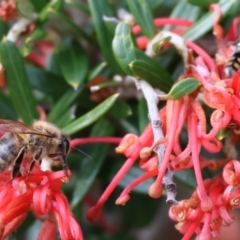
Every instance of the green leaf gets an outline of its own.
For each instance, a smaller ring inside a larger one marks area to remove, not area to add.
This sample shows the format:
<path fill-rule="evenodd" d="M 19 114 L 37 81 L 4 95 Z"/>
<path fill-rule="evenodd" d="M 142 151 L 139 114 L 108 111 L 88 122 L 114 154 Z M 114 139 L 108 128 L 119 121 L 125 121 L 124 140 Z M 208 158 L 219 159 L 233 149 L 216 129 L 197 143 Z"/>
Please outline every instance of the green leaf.
<path fill-rule="evenodd" d="M 115 103 L 114 108 L 112 108 L 109 110 L 109 114 L 114 117 L 118 119 L 126 118 L 130 116 L 131 115 L 132 115 L 131 107 L 124 101 L 120 99 L 118 99 Z"/>
<path fill-rule="evenodd" d="M 24 61 L 18 50 L 12 42 L 5 40 L 3 40 L 0 45 L 0 54 L 1 62 L 5 70 L 5 75 L 11 99 L 16 110 L 23 121 L 28 124 L 31 124 L 33 120 L 38 118 L 38 114 L 36 108 L 36 103 L 33 95 L 32 90 L 26 71 L 24 64 Z"/>
<path fill-rule="evenodd" d="M 195 22 L 193 26 L 188 29 L 186 33 L 183 34 L 183 37 L 193 41 L 197 39 L 202 36 L 209 31 L 212 27 L 214 16 L 214 12 L 211 11 L 211 12 L 205 14 L 202 18 Z M 225 0 L 220 0 L 219 4 L 221 8 L 221 13 L 223 18 L 226 14 L 227 14 L 234 5 L 237 6 L 233 1 Z"/>
<path fill-rule="evenodd" d="M 119 94 L 114 94 L 114 95 L 110 97 L 93 109 L 84 115 L 65 127 L 63 130 L 66 133 L 70 135 L 75 133 L 88 126 L 97 120 L 111 108 L 117 99 L 118 95 Z"/>
<path fill-rule="evenodd" d="M 39 14 L 38 19 L 40 23 L 43 23 L 47 21 L 49 17 L 50 14 L 48 13 L 53 12 L 60 12 L 64 6 L 64 0 L 53 0 L 55 1 L 51 1 L 46 5 L 45 6 L 41 11 Z M 37 0 L 32 0 L 35 1 Z"/>
<path fill-rule="evenodd" d="M 35 28 L 33 32 L 27 37 L 25 38 L 22 49 L 21 50 L 22 54 L 25 56 L 29 54 L 32 50 L 33 45 L 34 41 L 42 38 L 45 37 L 46 33 L 46 32 L 43 28 L 39 27 L 38 27 L 36 28 Z"/>
<path fill-rule="evenodd" d="M 190 3 L 190 4 L 198 6 L 202 8 L 209 8 L 210 5 L 214 3 L 218 3 L 220 1 L 218 0 L 200 0 L 202 1 L 196 0 L 186 0 L 186 2 Z"/>
<path fill-rule="evenodd" d="M 159 65 L 157 61 L 149 57 L 149 61 L 137 60 L 134 61 L 129 64 L 131 65 L 129 65 L 131 69 L 138 78 L 143 79 L 148 82 L 154 87 L 156 87 L 165 92 L 169 91 L 173 83 L 173 80 L 172 80 L 170 75 L 169 74 L 164 68 Z"/>
<path fill-rule="evenodd" d="M 40 13 L 39 12 L 46 6 L 47 2 L 46 0 L 36 0 L 38 1 L 34 0 L 30 0 L 32 4 L 34 6 L 34 10 L 35 8 L 36 12 Z"/>
<path fill-rule="evenodd" d="M 103 19 L 107 28 L 109 32 L 113 35 L 115 34 L 115 30 L 117 25 L 119 21 L 118 19 L 112 17 L 104 16 Z"/>
<path fill-rule="evenodd" d="M 8 24 L 5 22 L 0 18 L 0 42 L 4 36 L 8 33 Z"/>
<path fill-rule="evenodd" d="M 59 44 L 59 49 L 57 53 L 57 57 L 59 65 L 63 75 L 68 83 L 69 84 L 75 89 L 76 89 L 86 80 L 86 76 L 88 67 L 88 58 L 84 50 L 80 44 L 75 40 L 70 39 L 66 39 Z"/>
<path fill-rule="evenodd" d="M 112 12 L 111 7 L 108 1 L 109 0 L 94 1 L 96 0 L 88 0 L 89 5 L 93 22 L 94 28 L 96 32 L 98 41 L 105 59 L 114 72 L 118 73 L 122 73 L 122 71 L 120 67 L 116 61 L 114 57 L 112 49 L 110 46 L 113 38 L 113 34 L 109 31 L 103 19 L 103 16 L 113 17 L 114 13 Z"/>
<path fill-rule="evenodd" d="M 75 8 L 76 9 L 77 9 L 82 12 L 84 12 L 84 13 L 89 15 L 90 13 L 89 7 L 84 4 L 72 1 L 73 0 L 66 0 L 66 3 Z"/>
<path fill-rule="evenodd" d="M 78 179 L 75 185 L 76 186 L 73 193 L 73 198 L 71 204 L 72 207 L 75 207 L 82 199 L 92 184 L 96 177 L 104 160 L 109 148 L 109 144 L 95 144 L 91 149 L 91 155 L 92 159 L 90 160 L 88 159 L 82 160 L 81 169 L 79 174 Z M 97 122 L 96 122 L 91 133 L 92 136 L 110 136 L 114 133 L 114 129 L 112 124 L 107 119 L 103 118 L 102 118 Z"/>
<path fill-rule="evenodd" d="M 186 19 L 192 21 L 196 21 L 198 18 L 201 12 L 201 9 L 199 7 L 193 6 L 184 1 L 179 1 L 174 8 L 170 15 L 171 18 L 181 18 Z M 171 27 L 169 26 L 164 26 L 163 30 L 167 30 Z M 188 14 L 185 13 L 187 12 Z"/>
<path fill-rule="evenodd" d="M 155 9 L 156 8 L 164 2 L 164 0 L 148 0 L 149 5 L 151 9 Z"/>
<path fill-rule="evenodd" d="M 94 79 L 97 75 L 99 75 L 106 66 L 108 64 L 105 62 L 103 62 L 101 63 L 95 67 L 89 72 L 88 81 L 89 82 Z"/>
<path fill-rule="evenodd" d="M 193 78 L 187 78 L 180 81 L 175 84 L 174 85 L 168 94 L 167 93 L 168 98 L 173 99 L 175 100 L 180 98 L 195 91 L 201 84 L 197 79 Z"/>
<path fill-rule="evenodd" d="M 125 132 L 126 132 L 130 133 L 129 132 L 134 134 L 139 135 L 140 133 L 136 125 L 137 124 L 131 123 L 125 119 L 119 119 L 119 126 L 125 130 Z"/>
<path fill-rule="evenodd" d="M 69 124 L 75 119 L 76 119 L 75 112 L 74 114 L 76 106 L 73 105 L 73 106 L 67 109 L 66 110 L 55 122 L 54 120 L 54 124 L 61 129 L 68 125 Z"/>
<path fill-rule="evenodd" d="M 138 104 L 138 119 L 140 132 L 143 132 L 149 122 L 148 115 L 148 110 L 146 101 L 143 97 L 142 99 L 139 99 Z"/>
<path fill-rule="evenodd" d="M 11 101 L 8 96 L 7 97 L 4 93 L 3 94 L 1 90 L 0 93 L 0 116 L 1 118 L 17 120 L 17 116 L 18 117 L 13 105 Z"/>
<path fill-rule="evenodd" d="M 55 98 L 58 98 L 62 96 L 69 88 L 69 86 L 62 77 L 56 75 L 50 72 L 34 66 L 27 65 L 27 72 L 31 85 L 38 90 L 46 94 Z"/>
<path fill-rule="evenodd" d="M 131 0 L 127 0 L 127 3 L 130 9 L 136 20 L 136 21 L 140 26 L 142 30 L 142 31 L 147 37 L 152 38 L 155 36 L 156 32 L 155 27 L 153 21 L 153 17 L 149 2 L 147 1 L 149 0 L 134 0 L 136 1 Z"/>
<path fill-rule="evenodd" d="M 116 59 L 121 67 L 124 71 L 126 73 L 129 75 L 133 75 L 133 73 L 129 66 L 128 66 L 130 62 L 134 61 L 136 58 L 135 54 L 135 50 L 131 35 L 131 30 L 130 25 L 124 22 L 122 22 L 117 25 L 114 38 L 112 44 L 113 51 Z"/>
<path fill-rule="evenodd" d="M 61 122 L 61 118 L 68 109 L 71 108 L 72 105 L 84 88 L 83 87 L 76 90 L 72 89 L 68 90 L 57 103 L 53 107 L 48 115 L 48 121 L 53 122 L 58 125 L 57 122 L 58 124 L 59 118 Z"/>
<path fill-rule="evenodd" d="M 82 37 L 86 42 L 90 43 L 95 46 L 97 45 L 97 43 L 94 38 L 89 35 L 83 30 L 67 16 L 59 11 L 55 10 L 51 8 L 50 7 L 49 12 L 52 13 L 66 22 L 78 35 L 79 38 L 79 36 Z"/>
<path fill-rule="evenodd" d="M 116 58 L 123 70 L 129 75 L 136 76 L 143 79 L 147 81 L 155 87 L 157 87 L 165 91 L 169 91 L 173 83 L 173 81 L 169 73 L 154 59 L 149 57 L 143 52 L 135 48 L 132 39 L 131 34 L 131 30 L 130 25 L 124 22 L 122 22 L 117 25 L 115 36 L 113 40 L 113 50 Z"/>
<path fill-rule="evenodd" d="M 16 0 L 17 9 L 20 14 L 24 17 L 27 18 L 31 18 L 33 13 L 34 13 L 35 9 L 34 10 L 34 6 L 30 0 Z"/>

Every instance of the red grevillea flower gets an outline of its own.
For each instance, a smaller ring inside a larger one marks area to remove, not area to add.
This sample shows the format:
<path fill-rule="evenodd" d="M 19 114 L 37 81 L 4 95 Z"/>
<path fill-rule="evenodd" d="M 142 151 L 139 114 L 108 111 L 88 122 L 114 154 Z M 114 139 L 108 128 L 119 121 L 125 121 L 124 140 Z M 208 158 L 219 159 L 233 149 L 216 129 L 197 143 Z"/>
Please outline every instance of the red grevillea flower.
<path fill-rule="evenodd" d="M 185 240 L 190 239 L 195 232 L 200 239 L 211 239 L 217 236 L 222 225 L 230 225 L 233 221 L 231 209 L 239 206 L 239 191 L 238 187 L 240 170 L 238 161 L 233 159 L 230 153 L 233 145 L 232 140 L 226 141 L 224 148 L 228 147 L 225 159 L 207 159 L 200 154 L 201 147 L 210 153 L 218 153 L 223 149 L 223 142 L 216 136 L 220 131 L 233 125 L 238 129 L 240 125 L 240 102 L 239 97 L 240 81 L 240 74 L 236 73 L 230 77 L 226 76 L 223 69 L 231 54 L 227 46 L 222 46 L 226 49 L 219 48 L 217 59 L 221 56 L 221 62 L 216 59 L 212 59 L 204 50 L 194 43 L 185 39 L 185 48 L 188 48 L 188 54 L 182 53 L 188 56 L 185 62 L 185 72 L 178 78 L 178 82 L 185 78 L 194 78 L 198 80 L 201 86 L 195 92 L 188 94 L 177 100 L 168 99 L 166 105 L 158 112 L 161 120 L 161 128 L 165 137 L 154 143 L 154 135 L 150 123 L 141 135 L 127 134 L 122 140 L 115 152 L 125 154 L 127 159 L 119 171 L 115 176 L 98 201 L 88 212 L 87 216 L 90 221 L 96 221 L 104 204 L 114 189 L 136 161 L 139 160 L 139 166 L 146 172 L 126 187 L 116 201 L 116 204 L 124 205 L 130 198 L 129 194 L 132 189 L 145 180 L 156 176 L 156 181 L 149 187 L 149 195 L 154 198 L 160 198 L 163 188 L 170 188 L 175 186 L 168 186 L 166 179 L 172 179 L 172 170 L 179 171 L 186 169 L 193 169 L 197 180 L 197 186 L 191 198 L 179 202 L 170 209 L 170 217 L 180 223 L 176 226 L 184 235 Z M 218 5 L 212 5 L 210 9 L 214 11 L 213 33 L 216 38 L 217 42 L 222 42 L 223 32 L 219 22 L 221 12 Z M 223 173 L 213 179 L 204 180 L 202 176 L 202 170 L 205 166 L 213 170 L 224 167 Z M 187 21 L 183 21 L 178 24 L 182 26 L 180 31 L 176 28 L 170 33 L 181 34 L 192 24 Z M 207 118 L 202 103 L 213 109 L 210 118 L 210 130 L 207 130 Z M 182 148 L 179 140 L 184 127 L 186 129 L 188 142 L 186 147 Z M 163 159 L 159 159 L 154 153 L 157 145 L 163 145 L 165 149 Z M 147 49 L 148 39 L 143 36 L 137 39 L 137 43 L 141 49 Z M 176 19 L 158 19 L 158 23 L 165 24 L 177 24 Z M 141 29 L 137 26 L 133 28 L 133 33 L 139 33 Z M 195 52 L 197 56 L 195 60 L 191 52 Z M 167 202 L 172 202 L 171 198 L 167 195 Z"/>
<path fill-rule="evenodd" d="M 220 229 L 223 225 L 228 226 L 234 222 L 234 218 L 231 212 L 233 208 L 239 208 L 240 204 L 240 193 L 239 189 L 240 183 L 240 163 L 236 160 L 232 160 L 224 167 L 223 174 L 218 176 L 213 179 L 208 179 L 204 181 L 204 185 L 207 192 L 210 197 L 214 203 L 214 206 L 208 211 L 202 211 L 200 207 L 200 200 L 196 191 L 193 194 L 190 199 L 181 201 L 178 205 L 175 205 L 170 208 L 169 215 L 173 220 L 178 222 L 176 227 L 180 232 L 184 234 L 183 240 L 190 239 L 194 232 L 199 236 L 199 239 L 212 239 L 216 237 L 219 233 Z"/>
<path fill-rule="evenodd" d="M 0 10 L 0 19 L 1 17 L 3 21 L 8 21 L 13 19 L 17 14 L 16 5 L 14 1 L 15 0 L 3 0 L 1 1 Z"/>
<path fill-rule="evenodd" d="M 78 240 L 82 240 L 83 236 L 80 228 L 77 222 L 73 216 L 70 207 L 66 198 L 60 191 L 63 181 L 66 181 L 64 171 L 53 172 L 49 171 L 43 172 L 37 167 L 35 167 L 29 176 L 25 175 L 16 178 L 6 184 L 6 183 L 10 178 L 10 172 L 6 171 L 0 175 L 0 199 L 1 203 L 0 208 L 0 239 L 4 239 L 23 222 L 27 214 L 30 209 L 37 218 L 43 221 L 43 224 L 39 232 L 38 239 L 55 239 L 56 235 L 56 230 L 58 227 L 61 239 L 70 240 L 68 239 Z"/>

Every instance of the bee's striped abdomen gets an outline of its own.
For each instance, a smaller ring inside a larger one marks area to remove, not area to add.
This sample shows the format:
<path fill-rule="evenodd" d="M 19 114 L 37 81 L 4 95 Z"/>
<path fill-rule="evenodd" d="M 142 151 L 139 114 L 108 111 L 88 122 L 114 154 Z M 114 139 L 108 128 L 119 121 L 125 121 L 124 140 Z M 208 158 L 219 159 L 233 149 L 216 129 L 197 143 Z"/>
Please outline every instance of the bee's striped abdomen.
<path fill-rule="evenodd" d="M 19 142 L 16 146 L 16 142 L 15 137 L 13 133 L 7 133 L 1 138 L 0 143 L 0 172 L 3 172 L 6 168 L 12 164 L 18 155 L 20 149 L 18 145 L 19 145 Z"/>

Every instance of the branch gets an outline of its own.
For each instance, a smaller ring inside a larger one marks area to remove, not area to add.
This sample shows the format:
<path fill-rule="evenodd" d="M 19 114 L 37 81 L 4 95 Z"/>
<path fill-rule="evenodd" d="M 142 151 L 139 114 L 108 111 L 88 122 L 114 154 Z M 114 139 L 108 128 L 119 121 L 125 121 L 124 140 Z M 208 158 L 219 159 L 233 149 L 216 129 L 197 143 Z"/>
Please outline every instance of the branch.
<path fill-rule="evenodd" d="M 24 31 L 25 31 L 27 26 L 37 19 L 37 15 L 36 14 L 32 14 L 32 17 L 28 19 L 26 18 L 21 18 L 15 23 L 14 24 L 9 31 L 6 37 L 6 39 L 10 41 L 15 42 L 17 41 L 20 34 Z"/>
<path fill-rule="evenodd" d="M 154 143 L 155 143 L 164 138 L 164 135 L 161 128 L 162 122 L 159 116 L 157 104 L 158 102 L 158 96 L 157 94 L 151 86 L 146 82 L 142 80 L 140 82 L 139 80 L 139 85 L 142 91 L 147 102 L 148 110 L 149 114 L 149 118 L 151 122 L 154 138 Z M 173 177 L 174 173 L 171 171 L 169 165 L 168 168 L 163 179 L 163 180 L 162 184 L 166 191 L 167 195 L 167 202 L 171 204 L 176 204 L 177 202 L 175 198 L 176 194 L 176 185 L 173 181 Z M 156 146 L 154 150 L 156 153 L 158 157 L 159 167 L 161 167 L 162 161 L 164 157 L 166 146 L 165 148 L 165 144 L 161 144 Z"/>

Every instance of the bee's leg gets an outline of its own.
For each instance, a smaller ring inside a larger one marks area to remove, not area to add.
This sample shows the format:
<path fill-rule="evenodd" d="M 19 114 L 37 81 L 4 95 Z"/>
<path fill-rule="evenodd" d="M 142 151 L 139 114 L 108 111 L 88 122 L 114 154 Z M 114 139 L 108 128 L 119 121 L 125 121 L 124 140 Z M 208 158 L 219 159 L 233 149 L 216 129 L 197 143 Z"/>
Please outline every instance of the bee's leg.
<path fill-rule="evenodd" d="M 31 163 L 29 170 L 28 177 L 31 172 L 37 160 L 39 160 L 42 154 L 43 149 L 41 148 L 39 148 L 36 152 L 36 153 L 32 162 Z"/>
<path fill-rule="evenodd" d="M 68 176 L 68 168 L 66 162 L 66 157 L 62 155 L 61 157 L 60 155 L 60 159 L 64 172 L 67 178 Z"/>
<path fill-rule="evenodd" d="M 18 174 L 22 163 L 25 152 L 25 147 L 24 147 L 22 148 L 21 148 L 17 157 L 14 164 L 12 174 L 12 178 L 13 180 L 16 176 L 17 177 Z"/>

